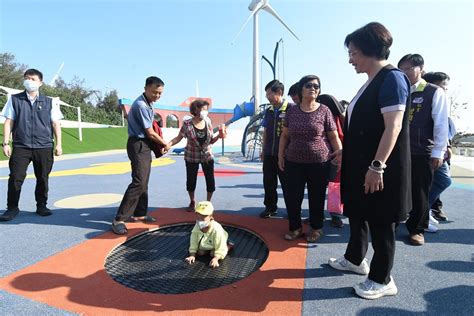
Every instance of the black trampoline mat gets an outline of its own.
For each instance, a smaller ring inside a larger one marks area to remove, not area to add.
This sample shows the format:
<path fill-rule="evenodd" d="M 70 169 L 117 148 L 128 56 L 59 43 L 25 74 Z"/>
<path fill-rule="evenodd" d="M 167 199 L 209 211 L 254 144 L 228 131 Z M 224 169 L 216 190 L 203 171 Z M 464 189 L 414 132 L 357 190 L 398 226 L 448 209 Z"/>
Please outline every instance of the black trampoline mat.
<path fill-rule="evenodd" d="M 215 288 L 231 284 L 248 276 L 258 269 L 266 261 L 269 251 L 263 240 L 253 233 L 244 229 L 226 225 L 222 225 L 229 234 L 229 238 L 235 245 L 231 253 L 223 260 L 219 261 L 220 266 L 214 269 L 208 266 L 211 259 L 209 255 L 197 257 L 195 263 L 190 265 L 183 260 L 188 256 L 189 240 L 194 223 L 167 226 L 135 236 L 113 249 L 106 259 L 105 270 L 115 281 L 127 287 L 144 292 L 168 294 L 185 294 Z"/>

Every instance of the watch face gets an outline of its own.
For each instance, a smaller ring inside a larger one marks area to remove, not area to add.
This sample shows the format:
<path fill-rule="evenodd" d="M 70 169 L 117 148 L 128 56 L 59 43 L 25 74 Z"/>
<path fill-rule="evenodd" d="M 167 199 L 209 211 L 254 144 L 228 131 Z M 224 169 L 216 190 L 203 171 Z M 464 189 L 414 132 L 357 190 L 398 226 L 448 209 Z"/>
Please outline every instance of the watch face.
<path fill-rule="evenodd" d="M 382 163 L 380 161 L 374 160 L 372 163 L 373 166 L 377 168 L 381 168 L 382 167 Z"/>

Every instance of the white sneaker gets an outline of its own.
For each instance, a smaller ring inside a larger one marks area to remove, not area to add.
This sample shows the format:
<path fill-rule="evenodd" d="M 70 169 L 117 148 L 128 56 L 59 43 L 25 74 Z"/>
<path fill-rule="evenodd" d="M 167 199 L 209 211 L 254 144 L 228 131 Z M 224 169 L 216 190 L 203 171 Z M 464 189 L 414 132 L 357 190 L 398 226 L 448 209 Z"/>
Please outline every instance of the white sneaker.
<path fill-rule="evenodd" d="M 429 216 L 429 223 L 434 225 L 438 225 L 439 223 L 439 221 L 435 219 L 432 215 L 432 211 L 430 209 Z"/>
<path fill-rule="evenodd" d="M 331 258 L 328 260 L 328 264 L 333 268 L 338 270 L 347 271 L 351 271 L 357 273 L 357 274 L 366 275 L 369 273 L 370 269 L 369 264 L 368 266 L 368 261 L 365 257 L 359 266 L 356 265 L 347 260 L 343 255 L 342 257 L 335 259 L 337 258 Z"/>
<path fill-rule="evenodd" d="M 354 286 L 354 289 L 357 295 L 363 298 L 368 299 L 376 299 L 384 296 L 395 295 L 397 294 L 398 290 L 394 282 L 393 277 L 390 277 L 390 281 L 388 285 L 378 283 L 371 280 L 367 278 L 365 281 Z"/>
<path fill-rule="evenodd" d="M 428 227 L 429 228 L 425 229 L 425 232 L 436 233 L 438 231 L 438 227 L 433 224 L 429 223 Z"/>

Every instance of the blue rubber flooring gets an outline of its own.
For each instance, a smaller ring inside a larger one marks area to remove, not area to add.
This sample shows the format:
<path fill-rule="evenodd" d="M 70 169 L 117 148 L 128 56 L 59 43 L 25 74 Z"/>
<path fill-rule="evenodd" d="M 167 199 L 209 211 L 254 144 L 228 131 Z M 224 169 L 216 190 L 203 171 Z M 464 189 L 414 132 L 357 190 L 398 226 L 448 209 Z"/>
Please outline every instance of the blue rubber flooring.
<path fill-rule="evenodd" d="M 347 218 L 343 229 L 332 228 L 327 221 L 324 230 L 325 234 L 320 243 L 308 246 L 305 285 L 302 299 L 303 315 L 474 315 L 474 212 L 473 185 L 459 182 L 454 178 L 454 183 L 442 196 L 444 207 L 449 216 L 449 222 L 440 224 L 438 234 L 425 234 L 427 243 L 421 247 L 414 247 L 407 244 L 406 239 L 407 233 L 404 225 L 399 225 L 395 263 L 392 273 L 399 290 L 399 295 L 372 301 L 357 298 L 352 289 L 353 285 L 364 280 L 363 276 L 335 271 L 327 265 L 328 257 L 339 257 L 344 253 L 349 234 Z M 20 204 L 21 213 L 12 222 L 0 223 L 0 278 L 45 259 L 95 236 L 109 230 L 119 202 L 101 207 L 60 209 L 53 206 L 56 201 L 78 195 L 100 193 L 123 194 L 130 181 L 130 173 L 105 175 L 82 175 L 50 177 L 50 206 L 54 212 L 53 216 L 44 218 L 35 215 L 34 189 L 35 179 L 27 179 L 23 186 Z M 233 169 L 247 172 L 239 176 L 216 178 L 216 190 L 213 200 L 216 210 L 224 213 L 257 216 L 263 209 L 263 192 L 261 163 L 239 162 L 239 166 L 216 164 L 215 169 Z M 182 156 L 169 155 L 176 163 L 152 168 L 149 190 L 149 206 L 151 210 L 163 207 L 173 208 L 186 207 L 189 201 L 185 186 L 185 168 Z M 0 315 L 71 315 L 68 311 L 61 310 L 0 290 Z M 88 156 L 75 155 L 74 159 L 56 161 L 52 171 L 86 168 L 94 164 L 117 162 L 128 162 L 126 152 L 100 156 Z M 204 177 L 199 177 L 196 193 L 196 200 L 206 199 Z M 3 208 L 6 203 L 7 179 L 0 179 L 0 204 Z M 280 193 L 279 214 L 282 218 L 286 217 L 283 199 Z M 0 177 L 8 177 L 8 167 L 0 167 Z M 307 202 L 305 198 L 303 215 L 307 216 Z M 272 229 L 271 221 L 279 219 L 265 219 L 268 223 L 268 229 Z M 473 178 L 472 172 L 463 177 Z M 369 261 L 372 254 L 370 249 L 368 255 Z"/>

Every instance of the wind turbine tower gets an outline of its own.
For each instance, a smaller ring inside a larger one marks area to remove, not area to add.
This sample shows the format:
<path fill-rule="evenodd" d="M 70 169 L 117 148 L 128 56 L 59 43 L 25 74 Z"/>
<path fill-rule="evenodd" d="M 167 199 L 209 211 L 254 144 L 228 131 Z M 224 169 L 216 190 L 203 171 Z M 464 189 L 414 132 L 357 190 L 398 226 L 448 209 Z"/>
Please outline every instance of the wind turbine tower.
<path fill-rule="evenodd" d="M 253 66 L 252 89 L 252 97 L 255 105 L 255 109 L 256 113 L 259 109 L 260 101 L 260 71 L 259 64 L 260 60 L 259 47 L 259 18 L 258 14 L 260 10 L 264 10 L 273 16 L 298 40 L 299 40 L 298 36 L 291 30 L 277 13 L 270 5 L 268 0 L 252 0 L 248 7 L 251 12 L 250 16 L 248 18 L 245 22 L 236 36 L 235 36 L 234 40 L 238 37 L 249 21 L 253 16 Z"/>

